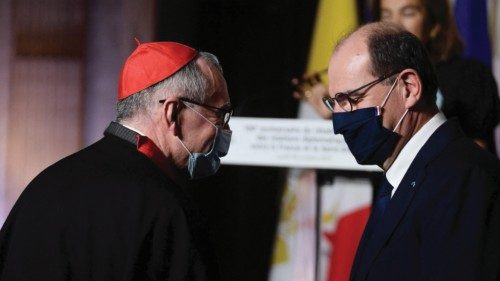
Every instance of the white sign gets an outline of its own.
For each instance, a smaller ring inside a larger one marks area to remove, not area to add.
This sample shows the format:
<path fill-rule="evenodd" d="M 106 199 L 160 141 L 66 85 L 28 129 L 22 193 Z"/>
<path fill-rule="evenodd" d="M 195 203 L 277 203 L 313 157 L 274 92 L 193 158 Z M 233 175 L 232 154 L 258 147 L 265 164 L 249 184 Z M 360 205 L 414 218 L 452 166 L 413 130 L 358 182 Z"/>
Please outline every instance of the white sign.
<path fill-rule="evenodd" d="M 221 159 L 223 164 L 234 165 L 266 166 L 304 168 L 376 171 L 382 171 L 378 166 L 363 166 L 358 164 L 350 152 L 341 135 L 334 135 L 331 121 L 319 119 L 290 119 L 233 117 L 230 122 L 230 126 L 233 131 L 231 145 L 227 156 Z"/>

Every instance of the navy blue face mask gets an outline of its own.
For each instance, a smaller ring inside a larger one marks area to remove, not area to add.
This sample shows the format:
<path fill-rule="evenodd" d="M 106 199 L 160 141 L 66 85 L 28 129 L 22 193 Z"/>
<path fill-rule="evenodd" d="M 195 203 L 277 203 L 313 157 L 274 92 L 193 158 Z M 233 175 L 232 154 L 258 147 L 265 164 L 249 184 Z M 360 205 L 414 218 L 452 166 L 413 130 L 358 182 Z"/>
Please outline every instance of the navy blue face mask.
<path fill-rule="evenodd" d="M 340 112 L 332 114 L 333 129 L 335 134 L 342 134 L 351 152 L 358 163 L 364 165 L 377 165 L 381 166 L 384 162 L 392 153 L 400 137 L 395 131 L 407 113 L 408 109 L 404 114 L 399 121 L 393 131 L 382 126 L 381 110 L 394 87 L 397 81 L 397 79 L 386 97 L 381 107 L 373 107 L 360 109 L 349 112 Z"/>

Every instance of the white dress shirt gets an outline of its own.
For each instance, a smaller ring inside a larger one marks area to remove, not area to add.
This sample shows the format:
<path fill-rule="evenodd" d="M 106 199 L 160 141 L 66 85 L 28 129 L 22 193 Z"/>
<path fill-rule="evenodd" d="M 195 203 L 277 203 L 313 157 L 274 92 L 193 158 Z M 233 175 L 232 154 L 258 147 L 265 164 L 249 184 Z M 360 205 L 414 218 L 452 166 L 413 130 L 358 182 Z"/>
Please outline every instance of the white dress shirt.
<path fill-rule="evenodd" d="M 391 197 L 393 196 L 407 171 L 418 153 L 431 136 L 446 120 L 446 118 L 442 112 L 438 112 L 411 138 L 403 148 L 391 166 L 386 173 L 386 177 L 389 183 L 394 187 L 392 191 Z"/>

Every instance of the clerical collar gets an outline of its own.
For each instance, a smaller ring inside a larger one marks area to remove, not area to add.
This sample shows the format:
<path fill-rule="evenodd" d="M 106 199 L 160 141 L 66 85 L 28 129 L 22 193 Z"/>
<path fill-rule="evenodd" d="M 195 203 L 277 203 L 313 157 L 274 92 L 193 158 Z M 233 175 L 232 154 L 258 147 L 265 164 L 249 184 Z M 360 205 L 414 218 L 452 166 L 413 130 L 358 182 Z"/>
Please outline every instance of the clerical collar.
<path fill-rule="evenodd" d="M 147 157 L 157 165 L 162 171 L 168 175 L 167 167 L 169 166 L 168 160 L 160 149 L 156 145 L 152 140 L 131 128 L 127 127 L 122 124 L 115 122 L 111 122 L 107 129 L 105 131 L 105 135 L 112 135 L 124 140 L 134 145 L 138 151 Z"/>
<path fill-rule="evenodd" d="M 117 122 L 111 122 L 104 132 L 105 135 L 112 135 L 124 140 L 132 144 L 137 145 L 137 138 L 138 132 L 135 131 L 128 128 Z"/>

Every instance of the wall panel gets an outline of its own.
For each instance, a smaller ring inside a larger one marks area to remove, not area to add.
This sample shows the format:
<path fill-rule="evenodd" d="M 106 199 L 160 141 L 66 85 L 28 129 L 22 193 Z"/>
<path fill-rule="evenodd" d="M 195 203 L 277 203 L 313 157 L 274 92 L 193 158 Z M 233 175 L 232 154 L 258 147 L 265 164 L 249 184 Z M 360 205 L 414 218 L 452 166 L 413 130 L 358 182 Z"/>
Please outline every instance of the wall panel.
<path fill-rule="evenodd" d="M 44 168 L 60 158 L 81 148 L 82 142 L 82 110 L 86 32 L 86 0 L 19 0 L 10 2 L 7 12 L 10 16 L 10 60 L 7 96 L 6 102 L 8 119 L 6 126 L 6 140 L 2 141 L 6 145 L 5 162 L 0 168 L 5 172 L 5 185 L 3 198 L 6 203 L 4 209 L 10 208 L 29 181 Z M 3 215 L 0 219 L 5 220 Z"/>
<path fill-rule="evenodd" d="M 80 124 L 81 116 L 81 88 L 82 74 L 80 61 L 73 59 L 35 58 L 18 58 L 13 63 L 12 83 L 12 95 L 9 102 L 9 113 L 10 119 L 8 129 L 8 150 L 7 163 L 8 187 L 14 187 L 8 190 L 7 199 L 15 199 L 24 186 L 37 174 L 44 168 L 59 159 L 79 149 L 81 144 L 81 128 Z"/>
<path fill-rule="evenodd" d="M 10 208 L 10 202 L 6 200 L 4 195 L 7 191 L 6 180 L 6 163 L 7 141 L 8 111 L 8 103 L 10 91 L 10 78 L 11 46 L 11 12 L 11 0 L 2 0 L 0 3 L 0 225 L 2 224 L 3 220 Z"/>

